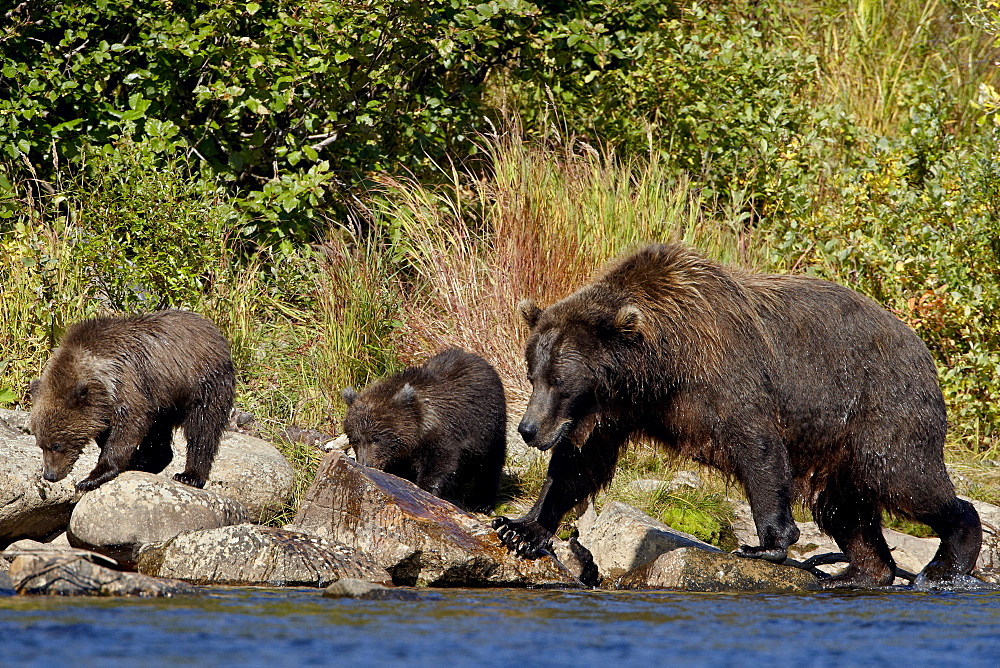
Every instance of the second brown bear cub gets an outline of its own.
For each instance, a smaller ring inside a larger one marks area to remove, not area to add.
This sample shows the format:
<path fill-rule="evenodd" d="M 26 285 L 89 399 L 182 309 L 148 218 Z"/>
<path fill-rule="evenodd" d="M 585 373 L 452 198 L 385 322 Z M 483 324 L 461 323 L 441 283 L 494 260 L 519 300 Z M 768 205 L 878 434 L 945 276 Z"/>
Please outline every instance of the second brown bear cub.
<path fill-rule="evenodd" d="M 457 348 L 443 350 L 420 367 L 411 367 L 366 389 L 360 394 L 349 388 L 342 393 L 348 408 L 344 421 L 344 430 L 357 455 L 359 463 L 408 479 L 435 496 L 452 499 L 468 510 L 490 512 L 495 504 L 499 481 L 506 454 L 506 406 L 502 384 L 494 368 L 480 357 Z"/>
<path fill-rule="evenodd" d="M 142 316 L 97 318 L 76 323 L 67 331 L 40 378 L 32 383 L 31 428 L 43 453 L 43 477 L 51 483 L 66 478 L 86 445 L 94 439 L 102 450 L 94 470 L 76 485 L 80 491 L 92 490 L 128 469 L 159 473 L 173 460 L 171 444 L 174 426 L 182 426 L 187 443 L 186 469 L 174 479 L 200 489 L 206 482 L 234 401 L 235 378 L 228 342 L 212 323 L 191 312 L 167 310 Z"/>

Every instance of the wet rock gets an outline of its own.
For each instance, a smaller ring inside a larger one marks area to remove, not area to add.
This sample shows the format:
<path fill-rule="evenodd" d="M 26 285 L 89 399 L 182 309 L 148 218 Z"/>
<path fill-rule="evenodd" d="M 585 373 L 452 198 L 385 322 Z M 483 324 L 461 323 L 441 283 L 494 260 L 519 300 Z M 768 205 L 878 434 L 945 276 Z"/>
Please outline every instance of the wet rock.
<path fill-rule="evenodd" d="M 548 556 L 533 560 L 520 559 L 506 551 L 485 518 L 470 514 L 400 478 L 362 466 L 339 452 L 332 452 L 321 462 L 315 481 L 303 500 L 291 529 L 329 538 L 365 552 L 389 572 L 396 585 L 440 586 L 579 586 L 577 580 L 557 561 Z"/>
<path fill-rule="evenodd" d="M 143 546 L 168 540 L 185 531 L 222 527 L 247 521 L 246 512 L 239 502 L 207 489 L 198 489 L 159 475 L 135 471 L 127 471 L 93 491 L 83 495 L 73 512 L 69 523 L 68 536 L 71 545 L 110 556 L 128 568 L 134 568 L 138 553 Z"/>
<path fill-rule="evenodd" d="M 1000 507 L 986 502 L 966 499 L 973 504 L 980 516 L 983 529 L 983 542 L 976 568 L 985 571 L 1000 571 Z M 989 580 L 994 583 L 998 580 Z"/>
<path fill-rule="evenodd" d="M 15 595 L 17 594 L 12 581 L 7 571 L 0 571 L 0 597 L 5 597 Z"/>
<path fill-rule="evenodd" d="M 661 554 L 684 547 L 691 547 L 717 553 L 719 549 L 688 534 L 677 531 L 645 514 L 633 507 L 620 502 L 612 502 L 607 504 L 591 527 L 585 532 L 581 530 L 579 540 L 591 553 L 603 580 L 614 579 L 657 558 Z"/>
<path fill-rule="evenodd" d="M 590 551 L 580 543 L 576 537 L 567 540 L 553 539 L 552 552 L 556 559 L 574 576 L 582 583 L 589 587 L 597 587 L 600 582 L 599 570 Z"/>
<path fill-rule="evenodd" d="M 694 547 L 682 547 L 670 551 L 620 577 L 615 583 L 615 589 L 675 589 L 688 591 L 715 592 L 769 591 L 784 592 L 819 590 L 819 582 L 816 577 L 803 570 L 789 566 L 780 565 L 757 559 L 748 559 L 721 552 L 712 552 Z"/>
<path fill-rule="evenodd" d="M 138 570 L 146 574 L 183 580 L 200 585 L 269 586 L 301 586 L 324 587 L 339 579 L 348 578 L 380 584 L 391 584 L 391 576 L 370 558 L 354 549 L 327 539 L 281 529 L 243 524 L 181 534 L 161 545 L 149 546 L 141 552 L 138 561 Z"/>
<path fill-rule="evenodd" d="M 355 579 L 342 579 L 329 585 L 324 589 L 323 596 L 329 598 L 347 598 L 363 600 L 393 600 L 412 601 L 425 599 L 426 595 L 410 590 L 393 588 Z"/>
<path fill-rule="evenodd" d="M 16 591 L 23 595 L 100 596 L 166 597 L 197 594 L 197 590 L 186 583 L 116 570 L 105 565 L 109 563 L 104 556 L 70 548 L 55 548 L 45 545 L 35 548 L 26 544 L 21 544 L 11 565 L 9 575 Z"/>

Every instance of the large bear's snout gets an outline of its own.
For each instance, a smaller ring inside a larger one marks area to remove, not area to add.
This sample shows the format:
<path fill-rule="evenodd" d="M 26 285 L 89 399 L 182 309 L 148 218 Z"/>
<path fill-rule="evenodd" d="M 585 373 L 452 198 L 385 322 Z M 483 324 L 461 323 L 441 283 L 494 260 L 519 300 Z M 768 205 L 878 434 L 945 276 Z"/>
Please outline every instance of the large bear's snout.
<path fill-rule="evenodd" d="M 522 420 L 519 424 L 518 431 L 525 443 L 530 444 L 536 437 L 538 433 L 538 425 L 534 421 Z"/>

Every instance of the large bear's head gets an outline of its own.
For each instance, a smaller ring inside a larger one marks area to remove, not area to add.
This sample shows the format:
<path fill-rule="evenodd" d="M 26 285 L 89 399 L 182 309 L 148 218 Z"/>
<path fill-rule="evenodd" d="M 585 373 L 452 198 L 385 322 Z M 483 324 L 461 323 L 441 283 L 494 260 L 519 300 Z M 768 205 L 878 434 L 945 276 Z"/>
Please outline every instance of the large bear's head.
<path fill-rule="evenodd" d="M 608 373 L 641 339 L 642 313 L 636 306 L 628 304 L 609 304 L 602 299 L 590 300 L 579 293 L 543 310 L 528 299 L 519 305 L 519 310 L 531 329 L 526 348 L 527 376 L 532 385 L 532 394 L 518 429 L 527 444 L 540 450 L 547 450 L 567 439 L 580 447 L 594 428 L 604 400 L 610 391 Z"/>
<path fill-rule="evenodd" d="M 88 444 L 101 438 L 109 429 L 111 408 L 110 391 L 99 370 L 90 366 L 92 360 L 80 359 L 79 355 L 57 350 L 49 362 L 41 378 L 33 381 L 29 390 L 32 401 L 30 428 L 43 455 L 43 476 L 46 481 L 56 482 L 66 477 Z"/>
<path fill-rule="evenodd" d="M 401 466 L 405 468 L 419 439 L 421 415 L 417 391 L 411 384 L 405 383 L 400 387 L 384 383 L 372 387 L 360 394 L 350 388 L 343 390 L 343 398 L 348 407 L 342 427 L 361 465 L 400 475 Z"/>

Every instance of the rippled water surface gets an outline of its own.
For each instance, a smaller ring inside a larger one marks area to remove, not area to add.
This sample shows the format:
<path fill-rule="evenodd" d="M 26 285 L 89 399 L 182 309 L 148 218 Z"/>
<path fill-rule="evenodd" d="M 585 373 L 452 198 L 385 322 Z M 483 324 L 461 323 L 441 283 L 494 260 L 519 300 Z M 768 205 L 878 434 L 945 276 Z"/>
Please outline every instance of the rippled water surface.
<path fill-rule="evenodd" d="M 426 598 L 415 602 L 376 602 L 323 599 L 318 590 L 211 589 L 201 598 L 153 600 L 16 597 L 0 599 L 0 665 L 297 665 L 312 664 L 367 665 L 393 664 L 451 666 L 460 665 L 754 665 L 765 661 L 780 666 L 1000 666 L 1000 593 L 825 593 L 801 595 L 493 590 L 422 590 Z"/>

